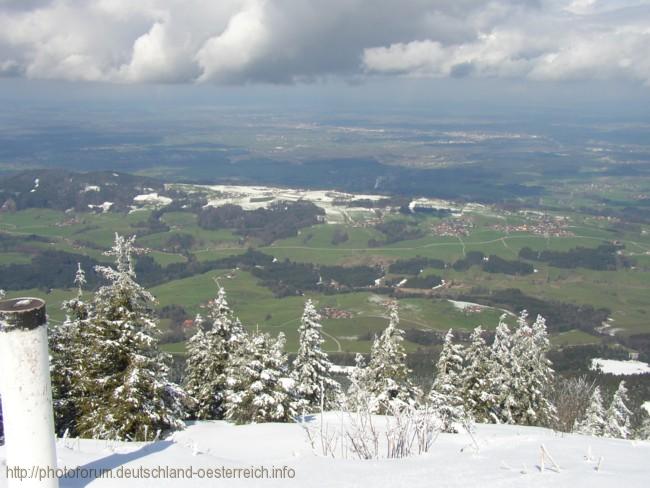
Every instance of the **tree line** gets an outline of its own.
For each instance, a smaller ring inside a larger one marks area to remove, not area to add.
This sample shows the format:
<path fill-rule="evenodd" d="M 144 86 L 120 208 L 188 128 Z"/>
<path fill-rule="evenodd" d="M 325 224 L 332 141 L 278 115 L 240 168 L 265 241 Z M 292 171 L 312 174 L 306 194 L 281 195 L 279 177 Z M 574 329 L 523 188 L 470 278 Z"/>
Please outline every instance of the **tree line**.
<path fill-rule="evenodd" d="M 203 228 L 212 230 L 223 229 L 235 229 L 235 233 L 247 237 L 252 237 L 260 240 L 265 244 L 269 244 L 279 239 L 296 236 L 301 228 L 307 227 L 317 224 L 324 217 L 325 211 L 309 201 L 299 201 L 295 202 L 274 202 L 267 208 L 261 208 L 248 211 L 237 205 L 228 204 L 217 207 L 206 207 L 198 212 L 198 225 Z"/>
<path fill-rule="evenodd" d="M 519 258 L 533 261 L 544 262 L 554 267 L 569 269 L 581 267 L 594 270 L 603 271 L 607 271 L 616 270 L 619 264 L 625 266 L 629 264 L 618 257 L 617 253 L 622 247 L 611 244 L 603 244 L 594 249 L 582 247 L 578 247 L 565 251 L 555 251 L 549 250 L 535 251 L 528 247 L 522 248 L 519 252 Z"/>
<path fill-rule="evenodd" d="M 550 363 L 544 359 L 548 344 L 544 322 L 540 319 L 529 329 L 523 313 L 518 331 L 511 335 L 504 322 L 499 325 L 493 346 L 488 349 L 477 328 L 466 354 L 458 344 L 453 344 L 451 330 L 447 335 L 431 391 L 426 396 L 412 380 L 406 357 L 396 304 L 390 305 L 388 326 L 374 341 L 368 364 L 359 356 L 350 377 L 352 382 L 346 393 L 333 377 L 332 364 L 322 348 L 321 319 L 311 301 L 306 302 L 299 330 L 300 346 L 295 360 L 289 365 L 284 348 L 285 336 L 248 331 L 230 308 L 223 287 L 208 305 L 205 317 L 196 317 L 197 331 L 189 342 L 185 378 L 182 386 L 172 383 L 168 377 L 167 357 L 159 350 L 155 334 L 155 321 L 151 313 L 152 296 L 136 282 L 133 265 L 134 241 L 118 236 L 111 252 L 115 257 L 115 267 L 100 267 L 97 271 L 109 281 L 88 303 L 83 298 L 84 274 L 80 266 L 77 274 L 78 296 L 64 304 L 69 316 L 62 325 L 55 327 L 51 338 L 53 391 L 58 432 L 100 438 L 134 440 L 151 440 L 167 430 L 181 428 L 183 419 L 225 419 L 239 423 L 274 421 L 290 421 L 300 414 L 335 408 L 368 408 L 370 412 L 384 414 L 400 407 L 426 405 L 437 413 L 446 431 L 456 431 L 458 426 L 478 419 L 486 421 L 540 423 L 552 415 L 552 408 L 544 398 L 536 396 L 541 384 L 551 378 Z M 521 364 L 520 351 L 527 351 L 528 363 Z M 490 377 L 490 385 L 479 383 Z M 515 399 L 511 395 L 514 387 L 518 393 Z"/>

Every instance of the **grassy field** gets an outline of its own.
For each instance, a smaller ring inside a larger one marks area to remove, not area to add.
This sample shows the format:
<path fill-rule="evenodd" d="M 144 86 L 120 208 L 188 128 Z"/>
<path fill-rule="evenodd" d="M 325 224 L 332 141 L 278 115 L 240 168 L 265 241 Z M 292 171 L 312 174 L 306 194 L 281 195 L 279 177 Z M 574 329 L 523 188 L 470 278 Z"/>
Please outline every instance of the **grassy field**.
<path fill-rule="evenodd" d="M 489 290 L 519 288 L 525 293 L 544 299 L 610 308 L 614 325 L 623 335 L 650 330 L 650 272 L 650 234 L 646 231 L 614 234 L 607 223 L 567 210 L 572 236 L 550 237 L 529 232 L 496 230 L 494 225 L 522 225 L 529 217 L 519 214 L 495 215 L 486 211 L 468 215 L 473 224 L 468 236 L 434 236 L 431 229 L 442 221 L 433 217 L 412 218 L 425 237 L 370 248 L 369 239 L 383 241 L 383 233 L 357 222 L 350 224 L 321 224 L 302 229 L 298 235 L 257 249 L 277 258 L 326 265 L 384 264 L 417 256 L 440 259 L 451 264 L 472 250 L 514 261 L 523 247 L 545 250 L 565 251 L 579 246 L 593 248 L 617 238 L 625 245 L 623 253 L 635 260 L 634 268 L 611 271 L 554 268 L 542 263 L 533 263 L 538 272 L 525 277 L 483 272 L 477 265 L 461 273 L 452 268 L 424 270 L 424 274 L 436 274 L 451 284 L 450 291 L 467 292 L 476 287 Z M 125 214 L 74 213 L 32 209 L 0 215 L 0 232 L 20 239 L 33 234 L 51 239 L 49 243 L 34 242 L 27 246 L 0 252 L 0 265 L 27 264 L 38 249 L 53 249 L 86 255 L 102 261 L 110 260 L 102 252 L 112 244 L 115 233 L 138 234 L 138 244 L 151 250 L 150 254 L 160 266 L 186 262 L 188 252 L 198 261 L 215 260 L 243 252 L 256 242 L 246 241 L 229 230 L 206 230 L 198 226 L 196 214 L 175 211 L 164 213 L 161 220 L 171 228 L 169 232 L 148 233 L 142 230 L 151 212 L 146 210 Z M 172 304 L 182 305 L 190 315 L 205 313 L 205 304 L 216 295 L 217 282 L 226 288 L 231 305 L 247 327 L 287 335 L 288 350 L 295 351 L 299 318 L 306 298 L 314 298 L 320 307 L 331 307 L 351 313 L 349 318 L 323 320 L 328 351 L 369 351 L 370 338 L 385 328 L 385 296 L 364 292 L 329 295 L 314 293 L 301 296 L 278 298 L 249 273 L 241 270 L 214 270 L 202 274 L 169 282 L 151 289 L 160 307 Z M 502 310 L 486 309 L 478 313 L 464 313 L 445 300 L 433 298 L 400 299 L 402 327 L 418 329 L 444 331 L 450 328 L 468 330 L 480 324 L 487 329 L 495 328 Z M 7 290 L 10 297 L 30 295 L 46 299 L 51 320 L 63 320 L 60 303 L 73 295 L 74 290 Z M 554 346 L 598 343 L 598 337 L 574 330 L 553 336 Z M 169 240 L 176 234 L 192 235 L 193 245 L 181 254 L 169 250 Z M 183 350 L 183 343 L 165 345 L 168 351 L 177 353 Z M 347 241 L 333 244 L 335 233 L 347 233 Z M 414 350 L 422 346 L 407 342 L 408 349 Z"/>

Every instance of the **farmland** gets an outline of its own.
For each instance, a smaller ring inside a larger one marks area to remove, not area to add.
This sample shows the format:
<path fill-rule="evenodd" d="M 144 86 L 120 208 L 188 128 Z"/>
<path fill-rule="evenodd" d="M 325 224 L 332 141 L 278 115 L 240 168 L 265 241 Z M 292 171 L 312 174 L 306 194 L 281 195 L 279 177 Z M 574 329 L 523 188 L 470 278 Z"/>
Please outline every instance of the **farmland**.
<path fill-rule="evenodd" d="M 647 224 L 617 230 L 610 219 L 592 216 L 568 207 L 542 211 L 437 199 L 397 200 L 381 195 L 275 188 L 168 184 L 165 191 L 186 203 L 179 205 L 169 197 L 139 198 L 128 212 L 60 210 L 33 208 L 0 213 L 0 227 L 4 243 L 0 257 L 0 266 L 34 267 L 37 257 L 54 250 L 60 253 L 53 256 L 83 256 L 99 264 L 111 261 L 103 253 L 111 246 L 115 233 L 137 235 L 137 244 L 148 251 L 141 277 L 149 281 L 159 310 L 172 305 L 180 306 L 184 317 L 191 320 L 215 294 L 218 285 L 225 286 L 231 304 L 247 327 L 286 333 L 288 350 L 296 350 L 298 321 L 305 298 L 313 298 L 321 309 L 335 311 L 324 319 L 325 349 L 334 352 L 368 352 L 373 336 L 386 325 L 386 301 L 398 298 L 409 351 L 425 350 L 438 345 L 440 334 L 450 328 L 463 332 L 480 324 L 491 331 L 506 310 L 510 321 L 519 308 L 562 308 L 557 323 L 550 323 L 554 345 L 598 344 L 611 335 L 622 337 L 648 332 L 650 239 Z M 272 211 L 280 213 L 301 202 L 313 203 L 315 221 L 302 223 L 285 237 L 261 240 L 259 232 L 245 226 L 227 228 L 201 218 L 204 209 L 228 206 L 243 209 L 243 215 Z M 350 286 L 337 282 L 287 288 L 267 269 L 265 281 L 260 280 L 262 265 L 244 264 L 244 255 L 252 249 L 274 260 L 277 272 L 292 263 L 303 263 L 316 271 L 327 268 L 340 275 L 345 269 L 372 270 L 382 276 L 380 280 Z M 579 249 L 591 250 L 614 243 L 609 258 L 614 269 L 562 268 L 543 261 L 520 258 L 523 249 L 564 253 Z M 47 299 L 51 320 L 63 320 L 60 303 L 72 295 L 71 285 L 53 279 L 54 287 L 26 288 L 6 286 L 9 296 L 34 295 Z M 184 340 L 192 331 L 165 317 L 160 322 L 168 351 L 182 352 Z M 411 261 L 437 264 L 405 273 L 390 273 L 390 263 Z M 459 309 L 448 300 L 476 296 L 484 305 Z M 523 298 L 497 302 L 492 296 L 506 296 L 516 288 Z M 425 283 L 430 281 L 441 285 L 427 288 L 407 288 L 404 283 Z M 594 317 L 575 318 L 585 310 Z M 607 317 L 606 323 L 593 322 Z"/>

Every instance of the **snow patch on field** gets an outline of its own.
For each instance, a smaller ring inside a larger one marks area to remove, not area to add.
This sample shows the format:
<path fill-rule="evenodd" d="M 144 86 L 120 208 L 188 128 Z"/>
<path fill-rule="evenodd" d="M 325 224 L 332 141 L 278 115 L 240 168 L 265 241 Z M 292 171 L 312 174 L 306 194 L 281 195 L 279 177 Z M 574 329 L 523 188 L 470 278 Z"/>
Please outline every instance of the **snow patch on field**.
<path fill-rule="evenodd" d="M 100 210 L 104 213 L 108 213 L 114 204 L 113 202 L 109 202 L 107 201 L 99 205 L 95 205 L 89 204 L 88 207 L 92 210 Z"/>
<path fill-rule="evenodd" d="M 627 360 L 618 360 L 596 358 L 592 359 L 591 369 L 596 370 L 600 369 L 604 373 L 616 375 L 620 376 L 650 373 L 650 365 L 641 361 Z"/>
<path fill-rule="evenodd" d="M 332 190 L 311 190 L 292 188 L 285 188 L 261 186 L 173 184 L 167 184 L 166 189 L 177 189 L 189 193 L 202 193 L 207 194 L 208 200 L 207 206 L 219 207 L 228 204 L 238 205 L 245 210 L 255 210 L 261 208 L 267 208 L 272 204 L 282 201 L 293 202 L 302 200 L 311 202 L 325 211 L 326 217 L 326 223 L 342 223 L 354 221 L 373 221 L 376 217 L 375 209 L 363 207 L 346 206 L 356 200 L 366 200 L 377 202 L 389 197 L 384 195 L 372 194 L 355 194 Z M 450 209 L 456 216 L 468 212 L 486 214 L 487 208 L 480 204 L 458 204 L 450 201 L 433 198 L 419 198 L 410 202 L 409 207 L 413 210 L 417 208 L 436 209 Z M 388 211 L 395 208 L 390 206 L 384 206 L 381 210 Z"/>
<path fill-rule="evenodd" d="M 135 473 L 140 469 L 168 468 L 193 470 L 194 479 L 61 479 L 61 488 L 77 486 L 102 487 L 202 487 L 225 486 L 268 487 L 348 487 L 371 486 L 376 488 L 401 487 L 415 488 L 436 486 L 454 488 L 480 487 L 491 488 L 516 487 L 601 488 L 614 486 L 645 487 L 650 476 L 650 442 L 618 440 L 557 433 L 541 428 L 500 425 L 478 425 L 474 436 L 478 450 L 469 434 L 439 434 L 428 454 L 403 459 L 366 461 L 335 459 L 318 455 L 311 447 L 302 427 L 297 424 L 263 424 L 236 426 L 225 421 L 190 423 L 185 431 L 176 433 L 169 439 L 153 443 L 126 443 L 75 439 L 59 440 L 57 448 L 60 467 L 110 469 L 115 474 L 128 469 Z M 293 470 L 294 479 L 231 479 L 199 478 L 199 473 L 231 468 L 260 468 Z M 555 471 L 547 461 L 544 472 L 539 469 L 540 449 L 542 445 L 559 465 L 560 471 Z M 326 414 L 323 422 L 333 428 L 340 423 L 340 415 L 332 412 Z M 0 487 L 8 486 L 4 466 L 0 471 Z M 0 465 L 5 461 L 5 448 L 0 446 Z M 317 415 L 310 423 L 318 427 L 320 421 Z M 600 470 L 595 469 L 602 456 Z"/>
<path fill-rule="evenodd" d="M 173 200 L 168 197 L 160 195 L 154 191 L 153 193 L 143 194 L 135 196 L 133 200 L 134 203 L 146 205 L 166 205 L 171 204 Z"/>
<path fill-rule="evenodd" d="M 490 308 L 490 307 L 483 305 L 465 301 L 447 300 L 457 309 L 463 311 L 469 308 L 483 309 Z"/>
<path fill-rule="evenodd" d="M 461 214 L 462 209 L 453 203 L 449 201 L 440 199 L 432 198 L 418 198 L 411 201 L 408 206 L 411 212 L 412 212 L 419 208 L 420 209 L 445 210 L 450 210 L 453 214 L 457 215 Z"/>
<path fill-rule="evenodd" d="M 381 195 L 363 194 L 353 194 L 330 190 L 313 190 L 282 188 L 261 186 L 218 185 L 204 186 L 192 185 L 197 189 L 206 190 L 214 195 L 209 197 L 207 206 L 219 207 L 228 204 L 241 206 L 245 210 L 255 210 L 261 208 L 268 208 L 271 204 L 283 201 L 290 202 L 296 202 L 302 200 L 312 202 L 325 211 L 327 223 L 339 223 L 352 220 L 352 215 L 361 214 L 370 217 L 374 215 L 374 210 L 361 207 L 349 207 L 344 204 L 355 200 L 365 200 L 378 201 L 387 197 Z"/>
<path fill-rule="evenodd" d="M 621 328 L 617 328 L 613 327 L 614 320 L 611 316 L 602 323 L 600 327 L 596 327 L 596 331 L 597 331 L 603 334 L 606 334 L 610 336 L 615 336 L 617 332 L 624 330 Z"/>
<path fill-rule="evenodd" d="M 457 310 L 464 311 L 478 312 L 489 309 L 494 310 L 498 310 L 508 315 L 515 317 L 517 315 L 512 312 L 508 310 L 504 309 L 497 308 L 472 302 L 460 301 L 448 299 L 447 301 L 453 305 Z"/>

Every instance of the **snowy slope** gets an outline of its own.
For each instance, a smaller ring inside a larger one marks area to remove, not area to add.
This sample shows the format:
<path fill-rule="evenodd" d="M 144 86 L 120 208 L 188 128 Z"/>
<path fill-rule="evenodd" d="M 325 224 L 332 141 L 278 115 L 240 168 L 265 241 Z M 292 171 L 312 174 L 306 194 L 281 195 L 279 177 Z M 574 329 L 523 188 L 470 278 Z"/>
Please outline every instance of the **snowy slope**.
<path fill-rule="evenodd" d="M 573 435 L 560 435 L 546 429 L 514 426 L 478 425 L 475 437 L 480 449 L 477 453 L 468 434 L 440 434 L 429 454 L 400 460 L 358 461 L 324 458 L 314 454 L 301 427 L 295 424 L 265 424 L 236 426 L 223 422 L 199 422 L 188 426 L 186 430 L 175 434 L 171 440 L 146 444 L 140 443 L 130 444 L 83 440 L 60 440 L 58 444 L 59 463 L 68 467 L 112 468 L 114 474 L 120 466 L 129 468 L 166 466 L 174 468 L 207 468 L 264 466 L 268 469 L 285 466 L 295 470 L 295 479 L 186 480 L 130 479 L 62 480 L 61 487 L 93 486 L 152 487 L 178 486 L 343 487 L 487 487 L 582 487 L 647 486 L 650 479 L 650 442 L 616 440 Z M 559 473 L 547 468 L 543 473 L 538 469 L 540 447 L 543 443 L 560 468 Z M 0 450 L 0 486 L 6 486 L 4 462 L 5 453 L 3 446 Z M 603 456 L 600 472 L 595 469 L 598 459 Z M 337 415 L 327 414 L 332 422 L 336 422 Z"/>

